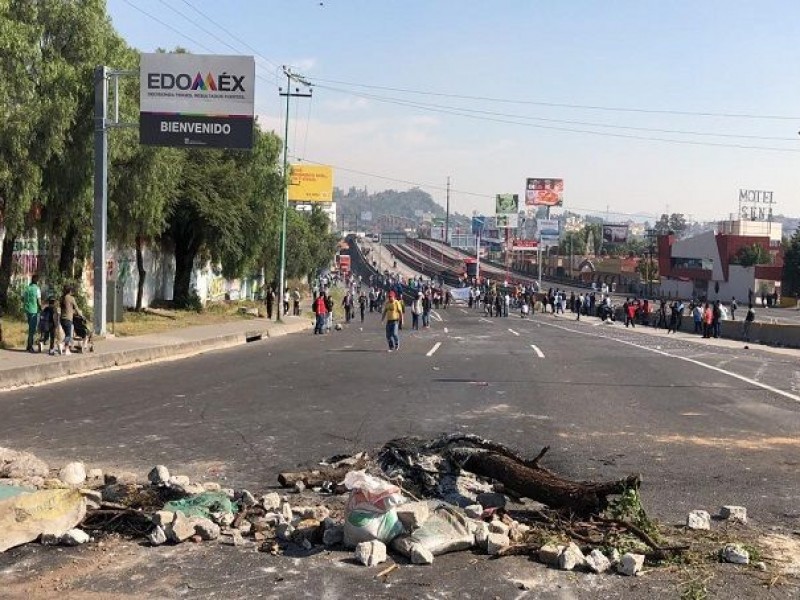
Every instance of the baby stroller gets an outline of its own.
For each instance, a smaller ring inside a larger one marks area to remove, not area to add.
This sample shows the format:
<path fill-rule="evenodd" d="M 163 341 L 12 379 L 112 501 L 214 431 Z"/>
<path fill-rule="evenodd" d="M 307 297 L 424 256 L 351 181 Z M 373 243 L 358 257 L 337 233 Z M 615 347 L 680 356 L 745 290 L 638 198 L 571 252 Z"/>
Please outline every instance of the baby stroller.
<path fill-rule="evenodd" d="M 93 352 L 93 334 L 85 317 L 76 313 L 73 318 L 73 349 L 82 353 L 87 352 Z"/>

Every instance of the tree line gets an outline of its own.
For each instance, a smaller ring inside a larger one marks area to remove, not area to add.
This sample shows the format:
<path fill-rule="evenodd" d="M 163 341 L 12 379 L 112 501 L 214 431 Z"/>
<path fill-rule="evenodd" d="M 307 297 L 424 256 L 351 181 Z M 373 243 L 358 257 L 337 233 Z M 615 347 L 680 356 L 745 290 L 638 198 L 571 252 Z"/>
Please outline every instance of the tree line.
<path fill-rule="evenodd" d="M 5 231 L 0 262 L 0 309 L 8 308 L 15 242 L 33 231 L 50 241 L 45 276 L 52 280 L 79 280 L 92 248 L 94 93 L 94 68 L 103 64 L 126 70 L 138 70 L 139 54 L 113 29 L 104 0 L 0 0 L 0 157 L 0 225 Z M 282 145 L 280 137 L 256 127 L 253 151 L 189 150 L 140 146 L 137 128 L 111 130 L 109 138 L 109 241 L 121 247 L 135 247 L 139 286 L 136 306 L 140 309 L 146 273 L 142 252 L 147 245 L 163 247 L 175 253 L 176 265 L 173 295 L 176 306 L 187 305 L 192 294 L 189 281 L 197 260 L 209 260 L 221 266 L 223 276 L 233 278 L 264 273 L 268 282 L 277 278 L 282 205 L 286 181 L 279 161 Z M 308 276 L 329 263 L 335 250 L 335 237 L 329 233 L 328 218 L 319 208 L 308 212 L 288 211 L 287 278 Z M 138 121 L 138 78 L 120 79 L 120 121 Z"/>

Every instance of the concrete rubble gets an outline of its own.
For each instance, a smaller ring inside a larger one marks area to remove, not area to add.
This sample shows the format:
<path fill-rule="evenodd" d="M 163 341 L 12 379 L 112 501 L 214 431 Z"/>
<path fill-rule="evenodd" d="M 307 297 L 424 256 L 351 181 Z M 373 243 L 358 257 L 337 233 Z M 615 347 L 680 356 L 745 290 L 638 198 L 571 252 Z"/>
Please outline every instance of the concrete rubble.
<path fill-rule="evenodd" d="M 556 526 L 565 515 L 557 516 L 543 529 L 539 517 L 550 510 L 546 505 L 508 493 L 490 480 L 463 474 L 422 491 L 414 487 L 415 501 L 378 468 L 354 471 L 326 482 L 315 480 L 300 488 L 293 480 L 282 489 L 257 495 L 246 489 L 223 488 L 218 482 L 193 480 L 162 465 L 155 465 L 143 479 L 135 473 L 88 469 L 82 462 L 69 462 L 56 472 L 34 456 L 0 448 L 0 473 L 9 484 L 61 490 L 84 498 L 85 517 L 57 532 L 42 533 L 38 539 L 45 545 L 71 546 L 87 543 L 120 526 L 133 537 L 145 538 L 152 547 L 188 542 L 227 544 L 248 552 L 254 550 L 276 554 L 289 551 L 306 555 L 326 549 L 336 551 L 353 548 L 355 561 L 370 568 L 388 560 L 389 551 L 406 557 L 412 565 L 432 565 L 440 554 L 470 550 L 496 557 L 524 553 L 550 568 L 598 574 L 638 575 L 644 566 L 645 553 L 629 552 L 621 555 L 619 549 L 590 540 L 588 534 L 570 537 L 568 528 L 559 531 Z M 723 561 L 748 565 L 750 555 L 743 546 L 729 543 L 718 554 Z M 707 511 L 695 510 L 687 515 L 687 529 L 710 530 L 711 518 Z M 727 504 L 718 511 L 721 518 L 734 522 L 747 523 L 746 508 Z M 368 489 L 345 489 L 342 482 L 354 474 Z M 348 545 L 346 530 L 356 524 L 364 538 Z M 349 514 L 356 502 L 364 512 L 350 521 Z M 354 464 L 362 466 L 367 455 L 360 455 Z M 620 548 L 630 549 L 632 536 Z M 338 469 L 348 459 L 336 461 Z"/>

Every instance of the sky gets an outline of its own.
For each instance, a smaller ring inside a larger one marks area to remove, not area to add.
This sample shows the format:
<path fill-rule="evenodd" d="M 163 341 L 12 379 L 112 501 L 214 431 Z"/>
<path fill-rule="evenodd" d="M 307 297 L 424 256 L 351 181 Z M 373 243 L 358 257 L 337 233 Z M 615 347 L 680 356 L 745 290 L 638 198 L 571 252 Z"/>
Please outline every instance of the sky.
<path fill-rule="evenodd" d="M 447 177 L 451 182 L 451 209 L 465 214 L 494 212 L 494 194 L 524 192 L 527 177 L 561 177 L 565 181 L 564 209 L 608 215 L 609 220 L 651 219 L 665 212 L 681 212 L 698 221 L 726 218 L 737 211 L 739 189 L 772 190 L 777 214 L 800 214 L 800 1 L 680 0 L 549 0 L 393 0 L 107 0 L 114 26 L 129 43 L 144 52 L 180 46 L 198 54 L 247 54 L 257 58 L 256 111 L 262 128 L 284 134 L 285 101 L 277 92 L 286 83 L 280 67 L 287 65 L 313 83 L 313 98 L 292 99 L 289 111 L 289 152 L 294 160 L 333 165 L 335 185 L 346 190 L 351 186 L 376 191 L 420 186 L 444 206 Z"/>

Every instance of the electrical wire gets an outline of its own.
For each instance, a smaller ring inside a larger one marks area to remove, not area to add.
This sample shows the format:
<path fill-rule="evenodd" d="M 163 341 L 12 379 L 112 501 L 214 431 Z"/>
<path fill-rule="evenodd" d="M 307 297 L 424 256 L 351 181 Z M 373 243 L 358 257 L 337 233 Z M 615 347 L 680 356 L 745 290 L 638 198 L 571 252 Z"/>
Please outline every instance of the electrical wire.
<path fill-rule="evenodd" d="M 629 126 L 605 123 L 557 119 L 491 111 L 455 106 L 417 102 L 413 102 L 400 98 L 361 93 L 356 93 L 343 89 L 319 84 L 318 87 L 345 94 L 378 101 L 399 102 L 415 107 L 425 107 L 446 110 L 456 110 L 475 114 L 543 122 L 627 130 L 684 135 L 688 135 L 778 141 L 783 141 L 795 143 L 800 143 L 800 137 L 784 137 L 726 133 L 707 132 L 692 130 L 680 130 L 644 127 Z"/>
<path fill-rule="evenodd" d="M 758 146 L 743 144 L 734 144 L 705 141 L 675 139 L 641 135 L 607 132 L 537 124 L 502 118 L 468 113 L 459 109 L 437 108 L 433 106 L 409 101 L 392 99 L 380 96 L 359 93 L 317 84 L 316 86 L 326 89 L 394 105 L 409 107 L 434 113 L 458 116 L 475 120 L 508 124 L 533 128 L 591 135 L 648 141 L 697 146 L 721 147 L 779 152 L 798 153 L 800 149 L 785 148 L 769 146 Z"/>
<path fill-rule="evenodd" d="M 349 168 L 323 161 L 319 161 L 291 154 L 291 158 L 303 162 L 324 166 L 328 166 L 340 171 L 346 172 L 369 177 L 381 180 L 404 184 L 423 189 L 429 189 L 439 191 L 447 191 L 447 187 L 436 184 L 426 183 L 420 182 L 384 175 Z M 606 214 L 620 216 L 652 218 L 658 218 L 657 214 L 640 212 L 636 213 L 613 211 L 602 209 L 574 206 L 570 206 L 568 211 L 578 210 L 596 214 Z M 450 187 L 451 194 L 474 197 L 494 201 L 496 195 L 456 189 Z"/>
<path fill-rule="evenodd" d="M 799 121 L 800 117 L 784 115 L 765 115 L 703 111 L 687 111 L 664 109 L 648 109 L 632 107 L 621 107 L 550 102 L 458 94 L 428 91 L 375 85 L 314 77 L 313 79 L 320 82 L 355 87 L 412 94 L 478 101 L 486 101 L 500 103 L 530 105 L 561 108 L 602 111 L 676 115 L 683 116 L 767 120 L 780 120 Z"/>
<path fill-rule="evenodd" d="M 127 4 L 139 12 L 165 27 L 180 36 L 196 45 L 198 47 L 210 53 L 215 52 L 195 39 L 152 14 L 136 5 L 130 0 L 122 0 Z"/>

